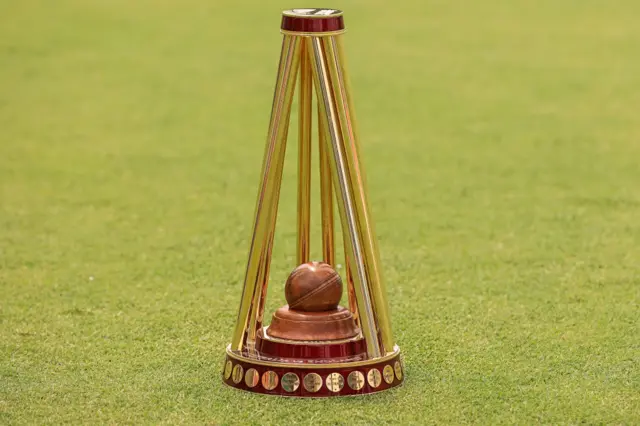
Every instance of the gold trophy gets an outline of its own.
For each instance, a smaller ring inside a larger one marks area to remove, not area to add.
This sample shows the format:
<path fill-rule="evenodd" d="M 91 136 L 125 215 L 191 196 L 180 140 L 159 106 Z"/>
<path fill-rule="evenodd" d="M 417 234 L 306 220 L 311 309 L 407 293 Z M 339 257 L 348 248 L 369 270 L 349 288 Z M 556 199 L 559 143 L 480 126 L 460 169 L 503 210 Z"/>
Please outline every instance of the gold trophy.
<path fill-rule="evenodd" d="M 404 375 L 400 352 L 393 339 L 378 250 L 368 206 L 353 110 L 344 61 L 342 35 L 345 31 L 342 12 L 334 9 L 294 9 L 283 12 L 281 29 L 283 40 L 259 188 L 252 235 L 241 303 L 231 343 L 227 348 L 223 374 L 224 383 L 235 388 L 258 393 L 300 397 L 323 397 L 365 394 L 389 389 L 402 383 Z M 274 312 L 269 326 L 264 326 L 264 311 L 291 108 L 297 81 L 299 81 L 298 157 L 297 265 L 286 282 L 285 295 L 288 304 Z M 314 87 L 317 99 L 319 171 L 323 262 L 310 262 L 310 205 L 312 138 L 312 108 Z M 344 242 L 345 270 L 342 278 L 336 271 L 333 197 L 335 193 Z M 343 278 L 347 289 L 349 308 L 339 306 L 343 288 Z"/>

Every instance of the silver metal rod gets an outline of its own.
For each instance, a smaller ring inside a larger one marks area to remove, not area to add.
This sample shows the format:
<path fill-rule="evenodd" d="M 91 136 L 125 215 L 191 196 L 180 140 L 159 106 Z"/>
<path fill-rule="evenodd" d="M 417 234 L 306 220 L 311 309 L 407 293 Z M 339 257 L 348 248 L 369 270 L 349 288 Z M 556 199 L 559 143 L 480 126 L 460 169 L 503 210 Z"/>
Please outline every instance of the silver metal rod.
<path fill-rule="evenodd" d="M 347 237 L 348 257 L 353 264 L 353 268 L 357 301 L 361 327 L 367 346 L 367 351 L 370 358 L 380 357 L 382 353 L 372 304 L 361 239 L 358 230 L 357 210 L 354 205 L 354 199 L 352 187 L 354 183 L 350 182 L 345 155 L 346 148 L 341 132 L 334 94 L 331 88 L 330 75 L 327 63 L 326 53 L 319 37 L 309 37 L 313 49 L 312 62 L 314 73 L 314 78 L 321 101 L 320 106 L 326 118 L 326 132 L 330 146 L 332 171 L 338 195 L 342 202 L 338 203 L 343 226 L 343 234 Z"/>
<path fill-rule="evenodd" d="M 342 137 L 344 142 L 348 177 L 348 181 L 352 183 L 353 204 L 356 214 L 358 234 L 361 240 L 361 244 L 367 275 L 370 294 L 380 338 L 383 348 L 383 352 L 392 352 L 394 344 L 392 334 L 389 315 L 389 311 L 381 268 L 377 241 L 374 230 L 374 224 L 371 218 L 367 198 L 365 176 L 359 155 L 359 147 L 352 104 L 347 84 L 347 79 L 341 45 L 341 37 L 329 37 L 323 39 L 323 47 L 326 55 L 330 80 L 335 99 Z"/>

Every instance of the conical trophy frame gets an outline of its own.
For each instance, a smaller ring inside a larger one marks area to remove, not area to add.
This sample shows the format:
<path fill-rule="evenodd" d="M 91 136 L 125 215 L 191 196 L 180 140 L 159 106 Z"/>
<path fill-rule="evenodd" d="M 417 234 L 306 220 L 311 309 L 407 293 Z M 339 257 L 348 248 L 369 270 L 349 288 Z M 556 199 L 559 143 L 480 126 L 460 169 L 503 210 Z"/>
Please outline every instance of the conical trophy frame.
<path fill-rule="evenodd" d="M 393 339 L 377 244 L 369 211 L 351 98 L 344 63 L 342 36 L 345 30 L 341 11 L 330 9 L 294 9 L 283 12 L 281 29 L 283 40 L 276 82 L 241 303 L 231 343 L 227 348 L 223 372 L 223 383 L 238 389 L 265 394 L 300 397 L 324 397 L 366 394 L 390 389 L 402 383 L 404 374 L 399 350 Z M 298 159 L 297 264 L 286 285 L 287 305 L 277 310 L 269 327 L 264 326 L 264 311 L 292 102 L 298 85 Z M 309 263 L 313 92 L 317 98 L 322 245 L 322 262 Z M 344 243 L 345 267 L 342 279 L 335 271 L 334 214 L 334 194 L 338 210 Z M 344 281 L 348 296 L 349 308 L 338 306 Z"/>

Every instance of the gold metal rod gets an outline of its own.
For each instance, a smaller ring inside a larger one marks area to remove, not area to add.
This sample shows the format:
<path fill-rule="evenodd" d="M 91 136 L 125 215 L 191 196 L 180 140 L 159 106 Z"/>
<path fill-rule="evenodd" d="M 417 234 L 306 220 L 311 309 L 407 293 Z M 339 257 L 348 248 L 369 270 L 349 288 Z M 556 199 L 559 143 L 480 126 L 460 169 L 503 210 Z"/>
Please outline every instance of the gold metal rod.
<path fill-rule="evenodd" d="M 274 185 L 269 197 L 269 214 L 265 239 L 266 245 L 262 253 L 258 270 L 258 291 L 255 292 L 247 330 L 246 346 L 252 350 L 257 331 L 262 328 L 269 276 L 274 236 L 277 217 L 277 213 L 285 155 L 286 145 L 290 120 L 291 106 L 295 89 L 296 78 L 299 67 L 301 42 L 298 37 L 298 40 L 294 40 L 295 48 L 293 53 L 291 75 L 284 85 L 285 100 L 282 111 L 284 117 L 283 126 L 278 137 L 282 142 L 281 150 L 275 158 L 273 164 L 275 176 Z"/>
<path fill-rule="evenodd" d="M 300 80 L 299 103 L 298 134 L 299 141 L 298 170 L 298 199 L 297 222 L 298 229 L 297 260 L 298 265 L 308 262 L 310 251 L 310 222 L 311 182 L 311 139 L 312 117 L 312 80 L 308 50 L 305 43 L 301 43 L 300 50 Z"/>
<path fill-rule="evenodd" d="M 283 41 L 268 133 L 255 212 L 255 218 L 243 288 L 242 297 L 230 348 L 241 352 L 248 341 L 254 338 L 258 326 L 257 321 L 260 305 L 264 306 L 273 238 L 275 219 L 277 215 L 278 200 L 286 145 L 286 138 L 288 130 L 288 121 L 295 85 L 295 79 L 299 62 L 300 37 L 285 35 Z"/>
<path fill-rule="evenodd" d="M 384 351 L 389 352 L 393 350 L 393 341 L 388 304 L 381 271 L 377 241 L 366 195 L 366 189 L 363 169 L 359 159 L 359 150 L 355 128 L 355 123 L 344 64 L 344 56 L 342 52 L 340 37 L 323 38 L 322 44 L 326 54 L 329 74 L 335 99 L 338 116 L 345 148 L 345 154 L 347 178 L 351 185 L 358 232 L 362 240 L 362 252 L 367 268 L 367 281 Z"/>
<path fill-rule="evenodd" d="M 347 287 L 347 292 L 348 298 L 349 308 L 352 313 L 357 326 L 360 326 L 357 304 L 357 300 L 354 285 L 353 275 L 350 268 L 349 263 L 350 263 L 347 257 L 347 248 L 345 243 L 345 274 L 344 274 Z"/>
<path fill-rule="evenodd" d="M 288 139 L 288 132 L 290 120 L 291 104 L 290 99 L 284 122 L 286 123 L 283 135 L 283 151 L 277 162 L 273 164 L 276 170 L 276 179 L 278 183 L 274 188 L 272 199 L 268 228 L 270 230 L 267 236 L 267 245 L 259 268 L 258 283 L 262 283 L 261 287 L 255 295 L 247 332 L 247 347 L 251 350 L 253 350 L 256 334 L 263 326 L 264 312 L 269 279 L 269 275 L 275 230 L 277 219 L 277 212 L 281 186 L 282 175 L 285 157 L 286 142 Z M 295 76 L 297 71 L 294 71 L 291 84 L 295 89 Z"/>
<path fill-rule="evenodd" d="M 329 73 L 327 67 L 327 60 L 321 39 L 317 37 L 312 37 L 307 41 L 312 44 L 313 55 L 311 55 L 314 78 L 321 103 L 321 112 L 326 119 L 325 128 L 329 140 L 327 146 L 331 151 L 331 160 L 332 172 L 339 198 L 338 204 L 343 226 L 343 234 L 346 236 L 349 258 L 353 265 L 356 295 L 361 328 L 367 345 L 367 353 L 370 358 L 377 358 L 383 355 L 378 336 L 375 318 L 369 288 L 364 256 L 359 235 L 352 191 L 352 184 L 349 180 L 345 155 L 346 151 L 340 130 L 340 125 L 334 97 L 329 79 Z"/>
<path fill-rule="evenodd" d="M 326 122 L 321 113 L 320 100 L 318 103 L 318 120 L 319 152 L 320 186 L 321 214 L 322 244 L 323 261 L 336 269 L 335 254 L 333 192 L 331 180 L 330 163 L 329 155 L 326 148 L 326 139 L 325 130 Z"/>

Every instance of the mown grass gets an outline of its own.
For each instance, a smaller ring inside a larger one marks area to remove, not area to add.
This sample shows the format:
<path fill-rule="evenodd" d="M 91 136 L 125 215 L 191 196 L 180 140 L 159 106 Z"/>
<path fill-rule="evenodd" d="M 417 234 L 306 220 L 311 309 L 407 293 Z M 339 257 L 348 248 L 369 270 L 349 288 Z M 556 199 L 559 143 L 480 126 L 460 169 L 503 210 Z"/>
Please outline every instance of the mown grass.
<path fill-rule="evenodd" d="M 375 396 L 334 400 L 285 400 L 242 393 L 222 386 L 219 375 L 238 306 L 280 40 L 279 11 L 296 5 L 280 2 L 121 1 L 3 1 L 0 28 L 0 422 L 12 424 L 73 423 L 346 424 L 417 423 L 640 423 L 640 115 L 640 4 L 631 0 L 611 1 L 492 0 L 474 3 L 431 1 L 376 2 L 344 1 L 331 5 L 344 9 L 349 30 L 345 39 L 370 191 L 396 335 L 404 354 L 407 381 L 402 388 Z M 286 169 L 267 310 L 283 305 L 282 286 L 294 260 L 295 166 L 291 160 Z M 296 158 L 292 142 L 288 160 Z"/>

